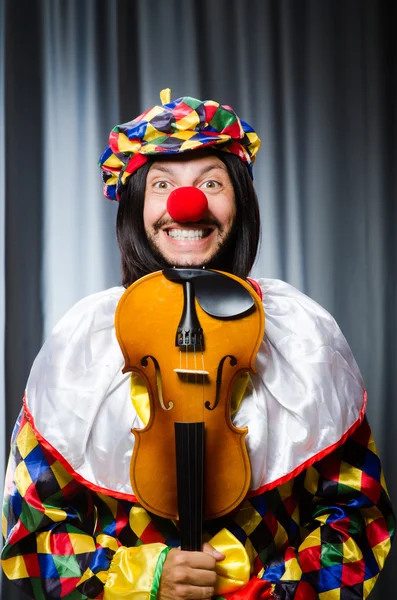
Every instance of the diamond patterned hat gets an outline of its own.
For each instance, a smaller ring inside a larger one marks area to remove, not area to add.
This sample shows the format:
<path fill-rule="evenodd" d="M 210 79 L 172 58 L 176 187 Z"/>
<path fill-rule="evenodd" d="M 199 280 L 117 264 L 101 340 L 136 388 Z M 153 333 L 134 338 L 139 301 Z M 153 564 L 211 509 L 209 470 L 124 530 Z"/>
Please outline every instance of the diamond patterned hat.
<path fill-rule="evenodd" d="M 203 101 L 187 96 L 170 102 L 170 89 L 165 89 L 160 94 L 163 106 L 154 106 L 131 121 L 114 127 L 109 136 L 109 144 L 100 158 L 98 163 L 102 171 L 105 196 L 111 200 L 118 200 L 120 186 L 126 182 L 129 176 L 145 163 L 151 155 L 164 154 L 173 155 L 214 146 L 221 150 L 236 154 L 247 166 L 252 178 L 252 166 L 260 146 L 260 139 L 252 127 L 238 117 L 231 107 L 209 100 Z"/>

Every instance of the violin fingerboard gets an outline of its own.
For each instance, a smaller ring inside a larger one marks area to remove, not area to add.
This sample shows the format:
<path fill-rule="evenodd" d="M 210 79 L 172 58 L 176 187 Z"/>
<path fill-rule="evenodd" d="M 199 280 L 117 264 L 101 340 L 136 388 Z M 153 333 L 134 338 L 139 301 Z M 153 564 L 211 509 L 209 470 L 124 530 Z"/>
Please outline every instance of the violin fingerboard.
<path fill-rule="evenodd" d="M 176 460 L 177 476 L 178 509 L 181 540 L 181 549 L 191 551 L 201 551 L 202 545 L 203 503 L 203 474 L 204 452 L 204 422 L 185 423 L 176 421 L 175 426 Z"/>

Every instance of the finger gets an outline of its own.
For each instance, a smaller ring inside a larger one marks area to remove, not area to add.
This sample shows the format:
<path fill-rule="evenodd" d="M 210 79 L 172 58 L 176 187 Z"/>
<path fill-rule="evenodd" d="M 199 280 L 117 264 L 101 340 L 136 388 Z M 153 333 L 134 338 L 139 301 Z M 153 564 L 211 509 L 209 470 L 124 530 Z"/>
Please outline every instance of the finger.
<path fill-rule="evenodd" d="M 203 552 L 212 555 L 216 560 L 217 561 L 221 561 L 225 559 L 225 554 L 222 553 L 215 549 L 212 545 L 208 543 L 204 543 L 203 546 Z"/>
<path fill-rule="evenodd" d="M 195 586 L 185 586 L 184 590 L 184 594 L 181 595 L 181 597 L 191 600 L 211 600 L 215 593 L 214 587 L 210 586 L 203 587 Z"/>
<path fill-rule="evenodd" d="M 216 560 L 212 554 L 204 552 L 180 551 L 174 558 L 175 564 L 182 566 L 185 566 L 198 569 L 211 570 L 215 570 Z"/>
<path fill-rule="evenodd" d="M 190 585 L 202 587 L 215 586 L 217 578 L 216 572 L 214 570 L 196 569 L 188 568 L 186 571 L 186 577 L 185 582 Z"/>

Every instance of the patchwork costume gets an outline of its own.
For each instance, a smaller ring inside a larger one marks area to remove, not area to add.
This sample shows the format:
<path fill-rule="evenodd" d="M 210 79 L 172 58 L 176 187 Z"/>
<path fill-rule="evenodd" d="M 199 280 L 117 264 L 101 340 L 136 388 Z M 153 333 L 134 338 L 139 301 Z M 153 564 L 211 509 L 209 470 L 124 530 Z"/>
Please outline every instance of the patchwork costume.
<path fill-rule="evenodd" d="M 362 379 L 348 345 L 332 317 L 316 303 L 285 282 L 263 278 L 254 284 L 263 299 L 267 330 L 256 359 L 257 375 L 242 377 L 235 386 L 232 400 L 233 422 L 238 428 L 248 426 L 247 444 L 252 472 L 250 491 L 240 506 L 229 515 L 204 523 L 203 539 L 225 554 L 227 559 L 217 564 L 216 599 L 351 600 L 366 598 L 372 589 L 390 549 L 395 523 L 372 434 L 365 417 L 366 396 Z M 13 433 L 4 504 L 2 564 L 5 574 L 33 599 L 155 600 L 168 549 L 180 546 L 178 523 L 150 514 L 140 506 L 131 488 L 129 468 L 135 439 L 130 428 L 143 428 L 148 419 L 148 395 L 140 377 L 122 373 L 124 360 L 115 335 L 114 314 L 124 288 L 116 287 L 81 300 L 56 326 L 34 362 L 27 386 L 24 406 Z M 101 158 L 110 170 L 105 175 L 105 190 L 109 197 L 117 197 L 117 183 L 129 167 L 118 150 Z M 256 134 L 238 126 L 246 145 L 234 149 L 251 161 L 250 143 L 256 144 Z M 118 131 L 117 144 L 134 143 Z M 142 165 L 139 150 L 131 156 Z M 197 114 L 206 112 L 201 103 Z"/>

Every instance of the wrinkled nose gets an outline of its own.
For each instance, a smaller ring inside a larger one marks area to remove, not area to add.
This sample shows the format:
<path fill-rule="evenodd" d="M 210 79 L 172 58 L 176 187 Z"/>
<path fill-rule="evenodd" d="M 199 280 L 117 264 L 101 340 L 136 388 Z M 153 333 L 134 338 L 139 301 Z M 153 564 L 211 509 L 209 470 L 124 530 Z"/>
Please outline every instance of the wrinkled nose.
<path fill-rule="evenodd" d="M 170 216 L 176 221 L 181 223 L 188 222 L 196 222 L 202 219 L 205 215 L 208 209 L 208 203 L 206 195 L 199 189 L 192 186 L 180 187 L 171 192 L 167 201 L 167 210 Z"/>

